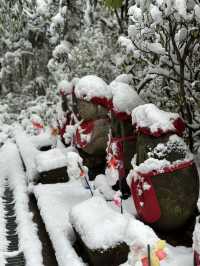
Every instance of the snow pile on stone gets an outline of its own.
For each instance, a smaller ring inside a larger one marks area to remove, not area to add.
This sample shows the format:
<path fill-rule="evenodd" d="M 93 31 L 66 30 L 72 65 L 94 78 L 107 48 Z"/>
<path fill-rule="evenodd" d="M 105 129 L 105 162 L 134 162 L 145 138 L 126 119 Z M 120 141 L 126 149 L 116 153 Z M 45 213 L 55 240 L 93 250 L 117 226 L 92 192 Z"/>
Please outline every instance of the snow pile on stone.
<path fill-rule="evenodd" d="M 161 160 L 153 158 L 150 158 L 146 160 L 138 166 L 133 162 L 132 165 L 133 165 L 133 169 L 131 170 L 130 171 L 126 179 L 129 186 L 131 186 L 132 182 L 133 177 L 134 178 L 136 179 L 141 177 L 137 175 L 140 174 L 144 174 L 149 173 L 153 171 L 158 171 L 159 173 L 163 173 L 163 169 L 166 167 L 168 167 L 172 164 L 167 160 L 165 159 Z"/>
<path fill-rule="evenodd" d="M 105 199 L 110 200 L 112 200 L 113 199 L 116 192 L 115 191 L 111 189 L 110 185 L 108 183 L 106 176 L 102 174 L 98 175 L 97 175 L 94 181 L 94 184 L 96 191 L 97 194 L 97 191 L 103 195 Z"/>
<path fill-rule="evenodd" d="M 41 216 L 45 224 L 46 230 L 47 230 L 53 245 L 58 263 L 59 266 L 81 266 L 85 265 L 76 253 L 73 247 L 74 242 L 75 238 L 74 232 L 71 225 L 69 221 L 69 212 L 73 206 L 86 200 L 91 197 L 90 192 L 83 187 L 79 181 L 70 181 L 70 182 L 61 184 L 47 185 L 40 185 L 34 186 L 34 193 L 36 197 Z"/>
<path fill-rule="evenodd" d="M 38 237 L 37 232 L 37 226 L 33 223 L 32 218 L 32 214 L 30 214 L 28 203 L 28 196 L 26 182 L 26 178 L 18 150 L 15 144 L 10 143 L 6 143 L 2 150 L 2 155 L 4 160 L 3 163 L 3 168 L 5 164 L 6 166 L 4 175 L 7 176 L 14 194 L 17 224 L 19 226 L 17 227 L 19 238 L 19 249 L 23 251 L 25 256 L 27 266 L 43 266 L 42 249 L 41 243 Z M 10 166 L 9 168 L 8 163 Z"/>
<path fill-rule="evenodd" d="M 80 98 L 89 101 L 93 98 L 95 97 L 111 99 L 111 93 L 107 84 L 100 78 L 94 75 L 89 75 L 80 79 L 77 83 L 75 87 L 75 94 L 77 98 Z"/>
<path fill-rule="evenodd" d="M 174 134 L 170 136 L 168 142 L 164 143 L 160 143 L 152 150 L 148 153 L 148 157 L 155 157 L 155 155 L 158 159 L 162 159 L 170 153 L 171 153 L 176 150 L 177 151 L 181 153 L 184 157 L 177 161 L 176 161 L 172 163 L 177 163 L 183 161 L 193 160 L 193 155 L 189 150 L 188 146 L 187 145 L 184 141 L 184 139 L 175 134 Z"/>
<path fill-rule="evenodd" d="M 66 159 L 67 171 L 68 175 L 71 180 L 75 179 L 79 179 L 81 176 L 81 171 L 80 166 L 82 169 L 86 174 L 86 176 L 88 172 L 88 168 L 84 166 L 83 165 L 83 160 L 77 152 L 69 151 L 66 155 Z"/>
<path fill-rule="evenodd" d="M 139 246 L 143 248 L 145 250 L 148 244 L 152 246 L 156 243 L 159 239 L 151 227 L 148 226 L 136 219 L 129 217 L 128 221 L 129 221 L 127 225 L 127 229 L 125 233 L 125 237 L 126 243 L 130 246 Z"/>
<path fill-rule="evenodd" d="M 144 162 L 137 166 L 138 165 L 133 164 L 133 167 L 134 169 L 130 171 L 129 175 L 127 176 L 127 180 L 130 185 L 130 180 L 134 175 L 135 173 L 137 177 L 137 173 L 144 174 L 149 173 L 153 171 L 158 171 L 158 173 L 163 173 L 165 168 L 172 166 L 172 167 L 177 165 L 180 163 L 189 161 L 193 160 L 193 156 L 189 151 L 187 154 L 186 152 L 186 157 L 181 160 L 177 160 L 173 162 L 171 162 L 165 159 L 159 159 L 153 158 L 151 157 L 144 161 Z"/>
<path fill-rule="evenodd" d="M 130 84 L 133 79 L 133 75 L 131 74 L 122 74 L 118 76 L 117 76 L 115 80 L 113 81 L 125 83 L 127 84 Z"/>
<path fill-rule="evenodd" d="M 132 266 L 132 248 L 140 247 L 143 251 L 147 249 L 147 244 L 149 244 L 153 247 L 159 239 L 150 227 L 137 220 L 129 214 L 121 215 L 119 212 L 120 217 L 123 216 L 122 220 L 124 220 L 125 226 L 120 222 L 120 218 L 115 219 L 116 215 L 116 211 L 110 209 L 111 205 L 109 201 L 108 205 L 103 199 L 99 199 L 99 197 L 92 198 L 88 190 L 84 189 L 80 181 L 69 181 L 68 183 L 52 185 L 42 185 L 40 184 L 34 187 L 34 193 L 37 199 L 40 212 L 53 245 L 59 266 L 81 266 L 85 265 L 77 255 L 73 248 L 73 244 L 75 240 L 75 236 L 70 221 L 73 220 L 76 224 L 76 228 L 80 227 L 80 230 L 88 230 L 87 232 L 91 237 L 93 242 L 97 239 L 104 239 L 101 235 L 97 237 L 96 233 L 105 235 L 107 234 L 108 241 L 110 242 L 113 236 L 112 231 L 120 226 L 119 233 L 121 235 L 121 239 L 129 245 L 131 250 L 128 261 L 122 266 Z M 183 247 L 179 248 L 174 248 L 168 245 L 167 246 L 167 256 L 166 260 L 161 262 L 163 266 L 192 266 L 192 250 Z M 95 217 L 103 218 L 103 214 L 107 215 L 106 210 L 108 211 L 108 215 L 110 218 L 111 212 L 114 218 L 108 219 L 107 223 L 100 220 L 97 224 L 98 228 L 94 230 Z M 81 227 L 78 225 L 82 222 L 86 224 L 85 228 Z M 115 237 L 116 242 L 120 237 L 119 235 Z M 98 202 L 95 205 L 96 198 Z M 74 218 L 71 217 L 74 212 Z M 94 239 L 93 236 L 94 231 L 95 232 Z M 106 231 L 110 228 L 109 232 Z M 89 203 L 94 201 L 94 203 Z"/>
<path fill-rule="evenodd" d="M 20 151 L 20 153 L 21 155 L 26 168 L 26 173 L 28 180 L 29 181 L 33 181 L 38 176 L 38 172 L 36 166 L 35 158 L 40 152 L 30 140 L 30 139 L 26 134 L 21 128 L 18 128 L 14 131 L 16 143 Z"/>
<path fill-rule="evenodd" d="M 38 135 L 31 136 L 29 137 L 30 141 L 34 144 L 37 149 L 39 149 L 46 146 L 51 146 L 53 144 L 52 139 L 52 138 L 49 132 L 45 132 L 43 133 L 42 133 Z"/>
<path fill-rule="evenodd" d="M 131 114 L 131 111 L 139 105 L 144 104 L 143 100 L 142 100 L 134 89 L 127 84 L 126 83 L 113 81 L 109 86 L 111 90 L 113 99 L 113 107 L 114 111 L 119 112 L 126 112 L 127 114 Z"/>
<path fill-rule="evenodd" d="M 124 242 L 124 233 L 126 229 L 127 223 L 127 219 L 122 215 L 109 208 L 106 202 L 103 198 L 98 197 L 94 197 L 74 207 L 70 213 L 70 220 L 72 224 L 77 231 L 88 248 L 93 249 L 107 249 L 115 246 L 120 243 Z"/>
<path fill-rule="evenodd" d="M 53 149 L 39 153 L 35 158 L 36 162 L 36 165 L 38 172 L 44 172 L 59 168 L 65 167 L 67 164 L 67 159 L 60 149 L 56 148 Z"/>
<path fill-rule="evenodd" d="M 148 173 L 154 170 L 157 171 L 155 170 L 159 171 L 162 171 L 162 169 L 171 165 L 171 163 L 167 160 L 165 159 L 161 160 L 153 158 L 150 158 L 145 161 L 145 162 L 140 164 L 139 166 L 135 166 L 134 171 L 140 173 Z"/>
<path fill-rule="evenodd" d="M 179 115 L 175 113 L 166 112 L 162 110 L 161 110 L 153 104 L 145 104 L 135 108 L 132 112 L 132 122 L 134 126 L 135 124 L 137 128 L 148 128 L 153 133 L 159 130 L 161 130 L 164 132 L 173 131 L 175 132 L 176 130 L 173 124 L 174 121 L 179 118 Z"/>

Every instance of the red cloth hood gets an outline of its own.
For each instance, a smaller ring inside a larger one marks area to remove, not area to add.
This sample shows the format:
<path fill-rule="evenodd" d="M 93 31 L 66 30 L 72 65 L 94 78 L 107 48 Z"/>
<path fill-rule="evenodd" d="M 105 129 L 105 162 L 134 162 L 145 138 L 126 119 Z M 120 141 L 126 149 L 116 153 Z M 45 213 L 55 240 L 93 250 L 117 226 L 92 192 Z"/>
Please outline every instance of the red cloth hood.
<path fill-rule="evenodd" d="M 171 133 L 175 133 L 180 136 L 182 135 L 185 130 L 186 126 L 183 120 L 179 117 L 177 119 L 172 122 L 173 126 L 174 126 L 174 130 L 170 130 L 164 131 L 161 129 L 156 130 L 158 131 L 152 132 L 151 131 L 149 128 L 145 127 L 138 127 L 137 130 L 138 131 L 142 133 L 143 134 L 151 136 L 157 137 L 157 138 L 162 136 L 163 135 Z"/>

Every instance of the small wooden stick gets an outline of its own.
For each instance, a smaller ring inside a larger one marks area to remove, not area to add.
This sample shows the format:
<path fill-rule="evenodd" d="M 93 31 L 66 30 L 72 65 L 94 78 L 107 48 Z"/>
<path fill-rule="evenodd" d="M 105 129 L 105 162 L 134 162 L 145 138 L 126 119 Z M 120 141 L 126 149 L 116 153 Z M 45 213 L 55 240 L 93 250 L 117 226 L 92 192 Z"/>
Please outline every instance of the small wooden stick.
<path fill-rule="evenodd" d="M 148 243 L 147 247 L 148 255 L 148 266 L 151 266 L 151 258 L 150 249 L 150 245 Z"/>
<path fill-rule="evenodd" d="M 93 198 L 94 193 L 93 195 L 93 193 L 89 183 L 85 174 L 84 177 L 86 183 L 89 188 L 90 192 Z M 83 171 L 82 167 L 78 161 L 78 165 L 81 171 L 84 172 L 84 169 Z"/>

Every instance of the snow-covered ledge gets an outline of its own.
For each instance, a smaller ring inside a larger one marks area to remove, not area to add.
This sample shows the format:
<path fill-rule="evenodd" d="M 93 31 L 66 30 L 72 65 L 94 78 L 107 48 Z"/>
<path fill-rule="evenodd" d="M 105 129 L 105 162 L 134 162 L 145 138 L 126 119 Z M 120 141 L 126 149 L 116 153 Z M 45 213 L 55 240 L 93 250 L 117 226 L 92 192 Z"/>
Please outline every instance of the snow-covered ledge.
<path fill-rule="evenodd" d="M 8 143 L 4 145 L 2 151 L 2 155 L 4 160 L 4 164 L 8 166 L 8 161 L 11 166 L 6 168 L 5 173 L 8 178 L 8 182 L 13 190 L 14 197 L 16 201 L 15 202 L 16 215 L 17 225 L 17 229 L 19 237 L 19 245 L 20 250 L 24 252 L 25 257 L 26 261 L 26 266 L 43 266 L 42 249 L 41 243 L 38 237 L 37 232 L 37 226 L 33 223 L 32 218 L 32 214 L 29 209 L 28 202 L 29 201 L 28 196 L 26 182 L 26 176 L 24 172 L 23 167 L 18 150 L 16 144 Z"/>

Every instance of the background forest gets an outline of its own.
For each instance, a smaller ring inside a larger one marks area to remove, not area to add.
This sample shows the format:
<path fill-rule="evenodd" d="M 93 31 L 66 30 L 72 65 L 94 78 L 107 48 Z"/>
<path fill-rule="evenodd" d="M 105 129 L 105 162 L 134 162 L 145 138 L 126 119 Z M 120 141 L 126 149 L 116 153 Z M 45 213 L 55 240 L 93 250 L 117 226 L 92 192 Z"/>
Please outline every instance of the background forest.
<path fill-rule="evenodd" d="M 102 77 L 108 84 L 120 74 L 126 74 L 126 79 L 146 102 L 152 102 L 163 109 L 180 113 L 187 123 L 187 138 L 191 149 L 197 151 L 200 144 L 200 69 L 199 65 L 200 59 L 200 4 L 198 0 L 182 0 L 178 1 L 168 0 L 36 0 L 14 0 L 10 1 L 2 0 L 0 4 L 1 15 L 0 20 L 0 66 L 1 120 L 6 122 L 20 120 L 24 126 L 28 128 L 28 119 L 33 113 L 38 115 L 45 123 L 51 123 L 56 111 L 56 107 L 59 97 L 57 89 L 60 82 L 64 80 L 69 80 L 89 74 L 93 74 Z"/>

